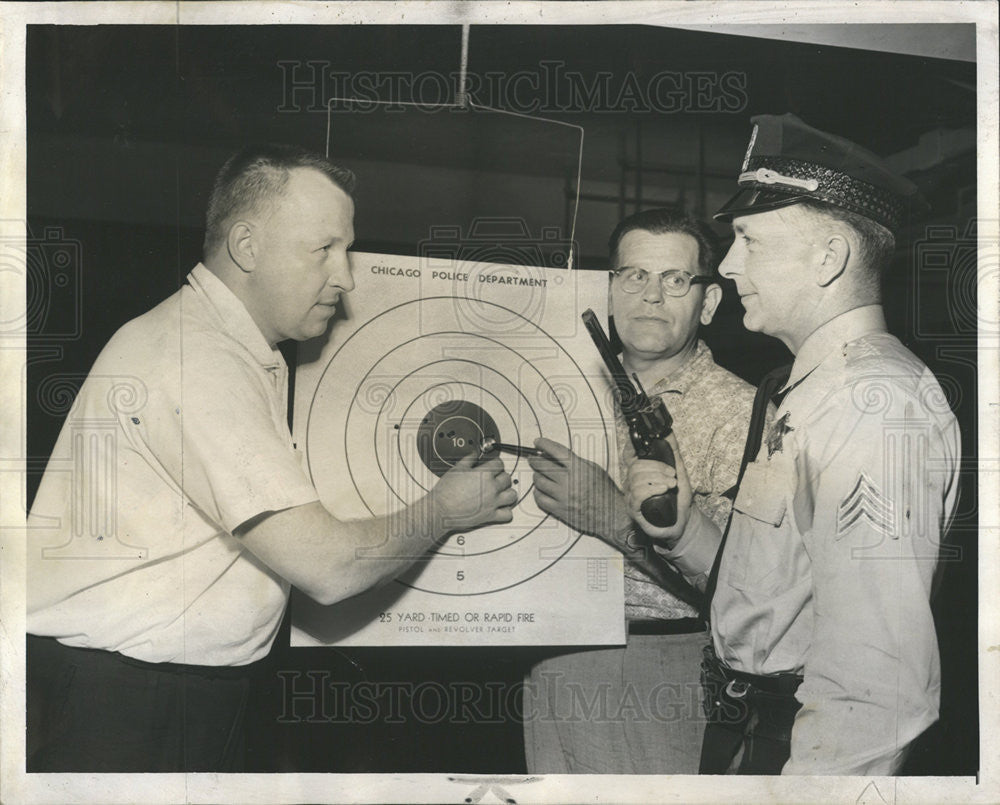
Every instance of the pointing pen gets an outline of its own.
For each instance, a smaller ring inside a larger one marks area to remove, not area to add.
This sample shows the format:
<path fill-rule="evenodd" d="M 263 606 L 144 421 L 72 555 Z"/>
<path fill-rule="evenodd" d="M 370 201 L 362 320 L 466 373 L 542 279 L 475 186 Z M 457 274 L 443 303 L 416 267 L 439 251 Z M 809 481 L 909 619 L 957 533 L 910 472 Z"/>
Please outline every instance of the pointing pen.
<path fill-rule="evenodd" d="M 485 437 L 480 444 L 480 454 L 483 455 L 493 451 L 497 451 L 523 457 L 530 456 L 543 456 L 547 455 L 544 451 L 537 448 L 503 443 L 499 442 L 495 437 Z"/>

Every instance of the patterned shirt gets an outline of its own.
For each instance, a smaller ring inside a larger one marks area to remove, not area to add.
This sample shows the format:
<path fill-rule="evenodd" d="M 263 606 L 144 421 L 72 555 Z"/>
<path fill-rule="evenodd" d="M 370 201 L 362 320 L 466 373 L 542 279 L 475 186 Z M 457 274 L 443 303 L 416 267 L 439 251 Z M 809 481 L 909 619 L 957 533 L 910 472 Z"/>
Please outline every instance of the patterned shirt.
<path fill-rule="evenodd" d="M 696 506 L 722 529 L 729 515 L 732 501 L 722 495 L 736 484 L 756 389 L 715 363 L 709 346 L 699 339 L 694 354 L 680 369 L 647 389 L 651 397 L 660 396 L 673 418 L 673 429 L 691 484 Z M 696 610 L 664 590 L 639 569 L 626 562 L 625 575 L 626 617 L 630 620 L 673 619 L 698 616 Z M 618 411 L 616 416 L 617 440 L 622 475 L 626 461 L 635 456 L 624 420 Z"/>

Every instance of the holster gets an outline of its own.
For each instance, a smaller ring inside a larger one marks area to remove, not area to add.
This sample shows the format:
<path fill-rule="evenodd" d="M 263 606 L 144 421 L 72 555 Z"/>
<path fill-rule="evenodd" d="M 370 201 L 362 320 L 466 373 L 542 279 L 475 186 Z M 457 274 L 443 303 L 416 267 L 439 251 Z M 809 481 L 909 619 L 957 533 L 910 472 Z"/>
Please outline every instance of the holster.
<path fill-rule="evenodd" d="M 701 680 L 703 688 L 703 709 L 708 721 L 746 734 L 750 731 L 757 737 L 789 741 L 795 716 L 801 705 L 793 695 L 803 680 L 800 675 L 790 673 L 767 676 L 749 674 L 733 670 L 721 662 L 715 654 L 713 645 L 704 647 L 701 668 Z"/>

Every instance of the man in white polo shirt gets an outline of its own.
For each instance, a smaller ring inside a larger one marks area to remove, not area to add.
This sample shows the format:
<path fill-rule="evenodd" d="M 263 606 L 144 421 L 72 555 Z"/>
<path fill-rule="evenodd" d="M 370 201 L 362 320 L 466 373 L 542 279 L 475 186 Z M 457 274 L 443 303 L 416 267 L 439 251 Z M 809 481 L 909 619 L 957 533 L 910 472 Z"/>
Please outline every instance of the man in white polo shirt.
<path fill-rule="evenodd" d="M 293 584 L 322 603 L 333 603 L 392 578 L 449 530 L 509 520 L 516 497 L 499 458 L 476 465 L 470 456 L 445 475 L 427 496 L 394 516 L 339 523 L 323 508 L 291 442 L 286 416 L 287 368 L 275 344 L 286 339 L 303 340 L 324 334 L 341 295 L 353 290 L 348 254 L 353 238 L 353 175 L 315 154 L 286 146 L 262 146 L 236 153 L 221 169 L 210 196 L 203 263 L 193 268 L 183 289 L 118 331 L 99 356 L 66 419 L 28 520 L 28 771 L 238 771 L 242 762 L 242 725 L 250 665 L 268 654 Z"/>

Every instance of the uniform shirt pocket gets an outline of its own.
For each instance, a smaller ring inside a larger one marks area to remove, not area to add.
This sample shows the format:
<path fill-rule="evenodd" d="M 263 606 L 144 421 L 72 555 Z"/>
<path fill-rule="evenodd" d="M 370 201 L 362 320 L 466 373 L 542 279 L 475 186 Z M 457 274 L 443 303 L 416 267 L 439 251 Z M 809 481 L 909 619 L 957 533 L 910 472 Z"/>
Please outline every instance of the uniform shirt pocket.
<path fill-rule="evenodd" d="M 790 467 L 785 456 L 778 456 L 773 460 L 756 461 L 748 465 L 733 506 L 734 512 L 725 552 L 728 583 L 741 590 L 765 593 L 771 593 L 780 585 L 787 560 L 786 541 L 782 538 L 789 525 L 786 501 Z"/>

